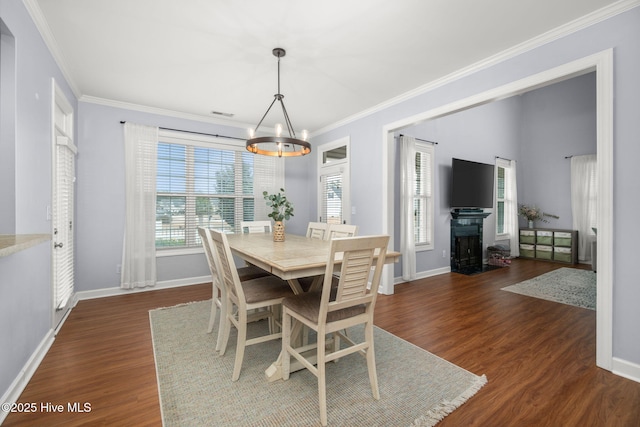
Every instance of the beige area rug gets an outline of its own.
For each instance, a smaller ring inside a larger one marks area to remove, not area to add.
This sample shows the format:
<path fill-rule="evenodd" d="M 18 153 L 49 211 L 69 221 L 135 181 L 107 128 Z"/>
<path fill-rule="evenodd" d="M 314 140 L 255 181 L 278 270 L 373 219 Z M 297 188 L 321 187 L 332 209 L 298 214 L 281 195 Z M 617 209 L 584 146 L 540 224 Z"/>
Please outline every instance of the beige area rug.
<path fill-rule="evenodd" d="M 306 370 L 292 373 L 288 381 L 279 380 L 269 383 L 263 373 L 278 356 L 281 344 L 279 340 L 247 347 L 240 379 L 235 383 L 231 381 L 235 351 L 236 335 L 231 336 L 226 354 L 221 357 L 214 351 L 217 329 L 212 335 L 206 332 L 211 301 L 205 301 L 150 311 L 150 318 L 163 422 L 165 426 L 320 426 L 319 419 L 316 377 Z M 477 392 L 487 381 L 485 376 L 477 376 L 381 329 L 375 328 L 376 361 L 381 398 L 378 402 L 372 398 L 365 359 L 355 353 L 327 366 L 327 397 L 329 426 L 432 426 L 456 409 Z M 266 328 L 266 321 L 250 324 L 250 329 Z M 348 331 L 355 337 L 362 334 L 362 329 L 354 329 Z"/>
<path fill-rule="evenodd" d="M 589 309 L 596 310 L 596 298 L 597 294 L 596 275 L 594 271 L 563 267 L 522 282 L 501 289 L 508 291 L 528 296 Z"/>

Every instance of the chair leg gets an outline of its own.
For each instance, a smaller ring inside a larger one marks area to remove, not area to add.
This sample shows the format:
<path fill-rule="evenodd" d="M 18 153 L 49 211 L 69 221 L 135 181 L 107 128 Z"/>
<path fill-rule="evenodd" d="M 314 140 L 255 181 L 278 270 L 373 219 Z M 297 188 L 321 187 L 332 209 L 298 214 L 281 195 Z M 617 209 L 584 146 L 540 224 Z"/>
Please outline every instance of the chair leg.
<path fill-rule="evenodd" d="M 216 316 L 217 312 L 217 302 L 216 300 L 217 298 L 215 294 L 212 299 L 212 303 L 210 316 L 207 333 L 211 333 L 212 332 L 215 325 Z M 216 350 L 218 350 L 217 343 L 216 345 Z M 222 319 L 221 317 L 221 321 L 222 323 Z"/>
<path fill-rule="evenodd" d="M 225 343 L 224 345 L 226 349 L 227 341 L 224 341 L 224 335 L 223 322 L 227 322 L 227 312 L 228 312 L 227 308 L 228 304 L 221 300 L 220 313 L 219 329 L 216 344 L 215 351 L 221 351 L 223 340 Z M 229 330 L 227 334 L 231 331 Z M 227 337 L 228 340 L 228 334 Z"/>
<path fill-rule="evenodd" d="M 228 340 L 230 335 L 231 325 L 231 321 L 230 317 L 234 314 L 228 310 L 233 307 L 229 307 L 229 302 L 222 306 L 225 307 L 224 324 L 220 324 L 221 331 L 219 333 L 219 340 L 221 337 L 221 343 L 219 349 L 220 356 L 224 355 L 228 344 Z M 223 335 L 220 337 L 220 333 Z"/>
<path fill-rule="evenodd" d="M 379 400 L 380 397 L 377 379 L 377 374 L 375 360 L 374 344 L 373 335 L 373 325 L 369 321 L 365 327 L 365 338 L 369 345 L 366 351 L 366 357 L 369 376 L 372 392 L 374 399 Z"/>
<path fill-rule="evenodd" d="M 236 349 L 236 353 L 233 372 L 232 381 L 236 382 L 239 378 L 243 360 L 246 343 L 247 325 L 247 314 L 245 309 L 244 312 L 238 313 L 238 333 Z"/>
<path fill-rule="evenodd" d="M 319 403 L 320 419 L 322 426 L 327 426 L 327 416 L 326 393 L 326 368 L 325 353 L 326 353 L 324 344 L 319 341 L 324 340 L 325 334 L 318 331 L 317 359 L 317 373 L 318 387 Z"/>
<path fill-rule="evenodd" d="M 281 367 L 282 371 L 282 376 L 283 380 L 288 380 L 290 375 L 290 355 L 287 349 L 290 345 L 291 329 L 292 317 L 288 315 L 286 308 L 282 307 L 282 352 L 281 350 L 282 363 Z"/>

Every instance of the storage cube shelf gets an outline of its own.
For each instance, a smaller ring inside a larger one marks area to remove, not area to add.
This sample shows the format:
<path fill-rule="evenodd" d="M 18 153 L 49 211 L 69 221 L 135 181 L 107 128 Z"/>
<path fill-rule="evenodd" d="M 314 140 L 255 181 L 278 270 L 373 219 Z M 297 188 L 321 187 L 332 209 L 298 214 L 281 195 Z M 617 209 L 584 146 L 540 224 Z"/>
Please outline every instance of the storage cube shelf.
<path fill-rule="evenodd" d="M 520 257 L 555 261 L 574 264 L 577 263 L 577 246 L 578 232 L 575 230 L 533 229 L 520 229 Z"/>

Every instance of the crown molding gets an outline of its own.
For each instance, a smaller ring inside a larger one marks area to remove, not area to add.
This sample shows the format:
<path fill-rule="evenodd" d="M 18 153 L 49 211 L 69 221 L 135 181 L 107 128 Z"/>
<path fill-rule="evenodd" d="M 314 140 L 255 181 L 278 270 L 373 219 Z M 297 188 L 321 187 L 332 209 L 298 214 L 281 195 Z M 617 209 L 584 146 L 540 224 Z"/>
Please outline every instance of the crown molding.
<path fill-rule="evenodd" d="M 76 98 L 81 97 L 81 91 L 72 77 L 63 54 L 60 50 L 51 30 L 43 15 L 42 11 L 39 6 L 37 0 L 22 0 L 25 6 L 34 23 L 56 63 L 60 69 L 66 81 Z"/>
<path fill-rule="evenodd" d="M 640 0 L 621 0 L 614 3 L 503 51 L 497 54 L 458 70 L 443 77 L 432 81 L 346 118 L 310 133 L 310 137 L 322 134 L 403 102 L 481 70 L 487 68 L 595 24 L 632 9 L 640 5 Z M 36 0 L 22 0 L 25 6 L 53 57 L 78 101 L 100 104 L 198 121 L 203 122 L 236 127 L 252 127 L 253 125 L 187 113 L 128 103 L 83 95 L 80 89 L 73 79 L 62 53 L 59 48 Z"/>
<path fill-rule="evenodd" d="M 322 134 L 391 107 L 479 71 L 497 64 L 554 41 L 632 9 L 640 5 L 640 0 L 622 0 L 583 16 L 575 20 L 565 24 L 475 63 L 395 97 L 313 132 L 314 136 Z"/>
<path fill-rule="evenodd" d="M 103 98 L 84 95 L 77 100 L 81 102 L 96 104 L 111 107 L 148 113 L 201 122 L 232 127 L 242 129 L 246 129 L 254 127 L 256 125 L 219 118 L 201 115 L 160 108 L 119 101 Z"/>

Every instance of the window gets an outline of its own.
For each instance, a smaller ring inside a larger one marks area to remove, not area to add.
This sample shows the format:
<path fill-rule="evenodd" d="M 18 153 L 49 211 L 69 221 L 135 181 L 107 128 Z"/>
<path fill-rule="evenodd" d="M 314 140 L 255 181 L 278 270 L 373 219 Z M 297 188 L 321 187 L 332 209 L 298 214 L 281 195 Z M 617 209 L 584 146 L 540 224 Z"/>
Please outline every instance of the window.
<path fill-rule="evenodd" d="M 280 170 L 275 163 L 282 159 L 270 158 L 254 162 L 255 155 L 246 151 L 241 147 L 218 144 L 199 144 L 192 141 L 168 141 L 161 137 L 162 141 L 158 143 L 156 189 L 156 248 L 172 248 L 199 247 L 201 243 L 197 231 L 197 227 L 205 227 L 231 233 L 239 231 L 241 221 L 248 221 L 268 218 L 256 218 L 255 199 L 262 200 L 263 185 L 254 185 L 254 177 L 265 177 L 264 181 L 278 181 L 271 179 Z"/>
<path fill-rule="evenodd" d="M 498 162 L 496 169 L 496 197 L 496 234 L 499 236 L 505 234 L 505 178 L 506 174 L 505 167 Z"/>
<path fill-rule="evenodd" d="M 416 143 L 415 168 L 415 192 L 413 198 L 414 224 L 414 235 L 416 250 L 425 250 L 433 248 L 433 225 L 434 221 L 433 180 L 433 171 L 434 153 L 433 146 L 429 144 Z"/>
<path fill-rule="evenodd" d="M 350 223 L 350 218 L 351 210 L 350 205 L 349 182 L 349 138 L 344 138 L 318 147 L 318 169 L 319 173 L 318 202 L 319 209 L 318 220 L 329 224 L 345 224 Z"/>

